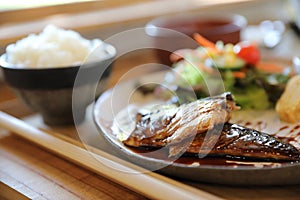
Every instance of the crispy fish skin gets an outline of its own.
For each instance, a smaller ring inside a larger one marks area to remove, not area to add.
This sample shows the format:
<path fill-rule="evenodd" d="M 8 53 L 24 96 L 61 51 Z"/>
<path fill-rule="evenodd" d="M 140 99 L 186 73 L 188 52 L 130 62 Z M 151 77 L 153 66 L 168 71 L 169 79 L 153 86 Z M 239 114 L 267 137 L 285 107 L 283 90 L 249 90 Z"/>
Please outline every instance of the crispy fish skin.
<path fill-rule="evenodd" d="M 137 114 L 136 124 L 136 128 L 127 139 L 122 142 L 126 145 L 133 147 L 142 147 L 159 148 L 166 147 L 169 151 L 169 157 L 179 157 L 184 153 L 205 156 L 229 157 L 241 159 L 262 160 L 300 161 L 300 151 L 293 146 L 267 134 L 235 124 L 230 124 L 229 121 L 232 111 L 236 109 L 235 103 L 230 93 L 226 93 L 219 96 L 202 99 L 194 102 L 177 107 L 173 105 L 165 105 L 157 107 L 156 109 L 144 110 Z"/>
<path fill-rule="evenodd" d="M 163 105 L 152 110 L 145 111 L 143 110 L 137 114 L 136 129 L 131 134 L 123 143 L 127 145 L 136 147 L 145 146 L 158 147 L 165 146 L 170 143 L 174 144 L 179 143 L 187 138 L 195 136 L 198 133 L 203 133 L 212 128 L 217 124 L 223 124 L 230 120 L 232 110 L 237 109 L 231 93 L 225 93 L 221 95 L 213 97 L 205 98 L 188 104 L 184 104 L 179 107 Z"/>
<path fill-rule="evenodd" d="M 216 138 L 211 138 L 210 142 L 211 141 L 217 138 L 217 142 L 213 145 L 212 149 L 210 145 L 203 145 L 205 134 L 198 134 L 193 140 L 188 147 L 185 152 L 188 153 L 212 156 L 222 156 L 236 158 L 247 158 L 263 160 L 278 160 L 295 161 L 300 160 L 300 153 L 298 149 L 293 146 L 278 139 L 268 134 L 260 132 L 256 130 L 244 127 L 236 124 L 226 123 L 223 128 L 219 137 L 217 133 L 211 133 L 210 136 Z M 173 147 L 169 150 L 171 150 L 177 147 Z"/>

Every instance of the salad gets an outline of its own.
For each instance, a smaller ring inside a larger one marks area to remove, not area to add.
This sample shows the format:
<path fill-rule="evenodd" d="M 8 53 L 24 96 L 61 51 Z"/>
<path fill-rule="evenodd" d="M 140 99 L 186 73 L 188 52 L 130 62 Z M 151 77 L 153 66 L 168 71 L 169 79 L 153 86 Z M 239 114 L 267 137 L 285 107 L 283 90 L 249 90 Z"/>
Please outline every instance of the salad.
<path fill-rule="evenodd" d="M 158 93 L 167 96 L 171 94 L 171 98 L 176 94 L 176 101 L 180 101 L 180 103 L 192 101 L 198 98 L 219 94 L 225 91 L 229 91 L 233 94 L 238 105 L 245 109 L 267 109 L 273 107 L 283 91 L 288 80 L 293 74 L 291 68 L 283 67 L 273 63 L 261 62 L 261 54 L 257 46 L 248 42 L 244 41 L 237 44 L 224 44 L 220 41 L 213 43 L 200 35 L 195 33 L 194 38 L 199 43 L 199 47 L 195 49 L 185 49 L 179 50 L 173 53 L 170 58 L 173 63 L 175 74 L 172 79 L 165 77 L 165 83 L 175 89 L 171 92 L 160 92 L 164 89 L 160 88 Z M 189 93 L 191 87 L 194 93 Z"/>

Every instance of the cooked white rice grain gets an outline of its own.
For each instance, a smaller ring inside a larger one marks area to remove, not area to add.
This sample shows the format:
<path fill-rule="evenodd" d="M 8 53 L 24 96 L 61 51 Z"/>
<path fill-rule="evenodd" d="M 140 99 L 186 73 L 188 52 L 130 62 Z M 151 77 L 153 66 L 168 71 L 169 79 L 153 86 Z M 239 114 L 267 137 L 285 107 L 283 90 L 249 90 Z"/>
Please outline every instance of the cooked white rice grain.
<path fill-rule="evenodd" d="M 8 45 L 6 49 L 7 59 L 8 63 L 10 63 L 18 67 L 42 68 L 45 67 L 63 67 L 72 65 L 84 62 L 85 60 L 92 51 L 96 49 L 100 59 L 106 56 L 106 54 L 103 48 L 101 48 L 103 41 L 96 39 L 92 40 L 88 40 L 84 38 L 78 33 L 74 31 L 70 30 L 66 30 L 52 25 L 47 25 L 44 29 L 40 34 L 31 34 L 13 44 Z"/>

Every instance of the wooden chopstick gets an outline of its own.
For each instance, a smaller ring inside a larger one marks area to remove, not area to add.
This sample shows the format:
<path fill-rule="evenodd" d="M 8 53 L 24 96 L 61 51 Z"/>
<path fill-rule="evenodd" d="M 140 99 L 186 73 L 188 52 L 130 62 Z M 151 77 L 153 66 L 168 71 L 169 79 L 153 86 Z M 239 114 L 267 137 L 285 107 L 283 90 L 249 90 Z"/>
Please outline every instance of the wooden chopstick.
<path fill-rule="evenodd" d="M 1 111 L 0 112 L 0 127 L 4 128 L 41 146 L 75 163 L 124 186 L 145 196 L 154 199 L 199 199 L 216 200 L 221 198 L 169 178 L 152 172 L 143 173 L 143 169 L 139 167 L 107 153 L 95 148 L 90 147 L 86 148 L 89 150 L 84 149 L 81 143 L 65 136 L 52 132 L 49 134 L 30 125 L 21 120 Z"/>

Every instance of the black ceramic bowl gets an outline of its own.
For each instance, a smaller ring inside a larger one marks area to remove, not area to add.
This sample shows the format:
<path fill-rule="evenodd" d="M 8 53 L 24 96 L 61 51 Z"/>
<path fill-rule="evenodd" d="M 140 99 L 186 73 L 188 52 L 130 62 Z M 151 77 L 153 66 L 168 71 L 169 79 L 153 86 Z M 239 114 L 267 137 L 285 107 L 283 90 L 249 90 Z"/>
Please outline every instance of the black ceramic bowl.
<path fill-rule="evenodd" d="M 104 44 L 105 51 L 107 55 L 105 58 L 98 61 L 84 63 L 80 65 L 63 67 L 41 68 L 18 68 L 11 64 L 6 62 L 6 53 L 0 57 L 0 63 L 5 81 L 9 84 L 14 91 L 17 97 L 21 99 L 26 105 L 34 111 L 41 114 L 45 123 L 49 125 L 61 125 L 74 124 L 74 116 L 76 119 L 76 123 L 84 120 L 86 108 L 103 89 L 106 85 L 113 65 L 113 61 L 116 55 L 116 51 L 114 47 L 108 44 Z"/>

